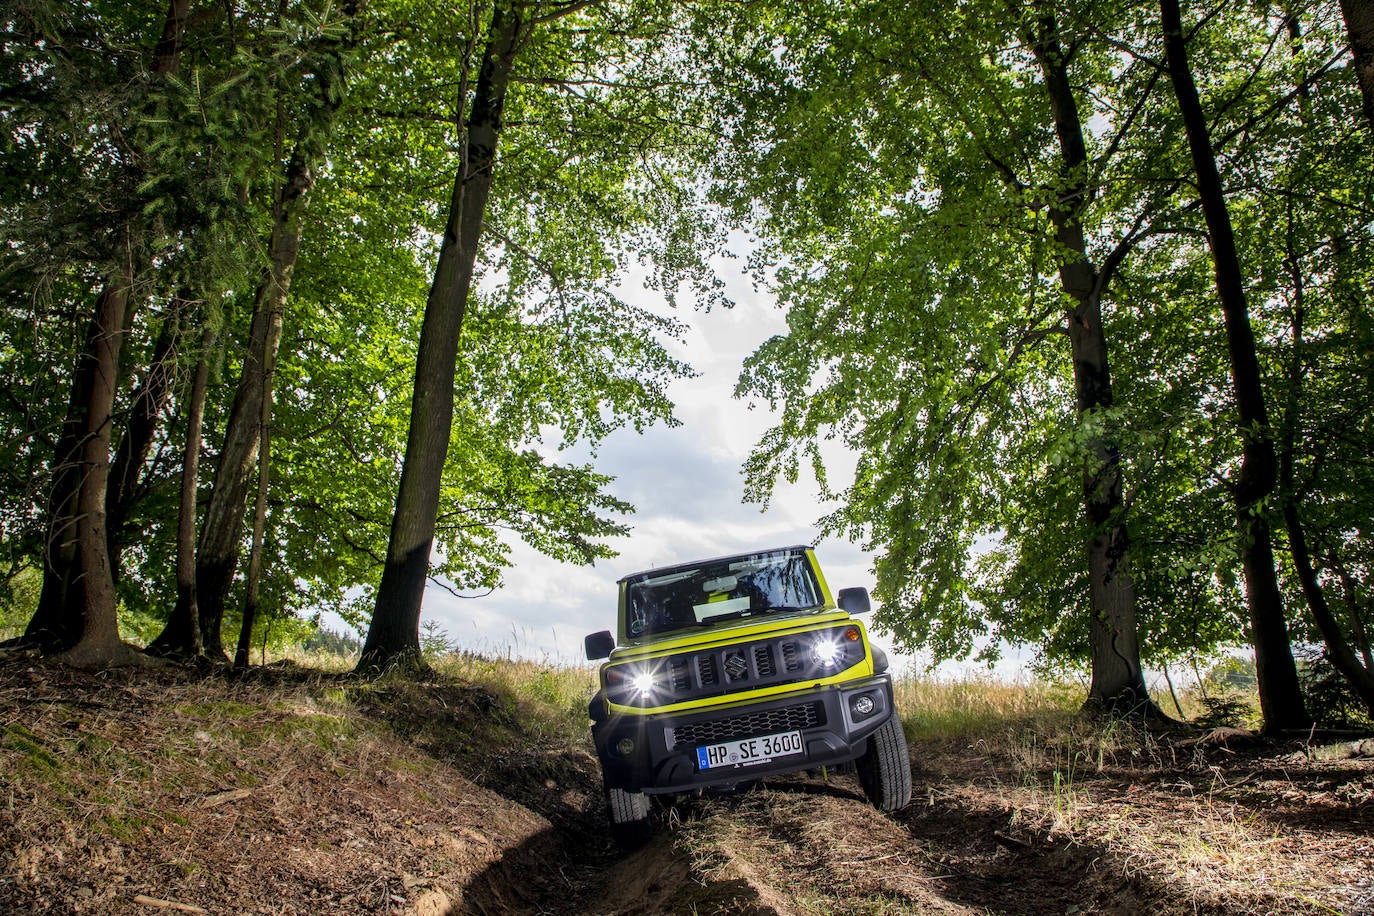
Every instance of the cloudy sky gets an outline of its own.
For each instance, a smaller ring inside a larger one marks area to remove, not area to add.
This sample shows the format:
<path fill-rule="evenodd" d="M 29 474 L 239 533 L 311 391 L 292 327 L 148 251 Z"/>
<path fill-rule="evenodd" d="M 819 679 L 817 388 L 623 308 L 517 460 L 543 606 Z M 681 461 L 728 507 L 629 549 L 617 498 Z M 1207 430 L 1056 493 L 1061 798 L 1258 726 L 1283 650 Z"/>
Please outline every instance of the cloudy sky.
<path fill-rule="evenodd" d="M 784 330 L 784 316 L 767 298 L 754 291 L 734 260 L 720 267 L 736 305 L 730 309 L 677 313 L 692 326 L 682 346 L 673 349 L 699 372 L 696 378 L 676 382 L 671 392 L 682 425 L 671 429 L 656 427 L 641 435 L 621 430 L 601 446 L 595 462 L 600 471 L 616 476 L 613 494 L 636 505 L 631 534 L 612 543 L 620 556 L 588 568 L 554 562 L 517 543 L 513 549 L 514 564 L 502 589 L 478 598 L 459 598 L 431 585 L 424 600 L 422 622 L 434 621 L 461 647 L 489 653 L 567 661 L 581 661 L 584 634 L 615 627 L 617 581 L 622 575 L 655 566 L 743 551 L 796 544 L 815 544 L 831 590 L 860 585 L 872 589 L 871 560 L 848 541 L 820 540 L 814 523 L 827 509 L 816 502 L 814 482 L 804 476 L 797 485 L 780 489 L 767 512 L 743 501 L 742 462 L 772 418 L 762 404 L 753 410 L 731 395 L 742 362 L 766 337 Z"/>

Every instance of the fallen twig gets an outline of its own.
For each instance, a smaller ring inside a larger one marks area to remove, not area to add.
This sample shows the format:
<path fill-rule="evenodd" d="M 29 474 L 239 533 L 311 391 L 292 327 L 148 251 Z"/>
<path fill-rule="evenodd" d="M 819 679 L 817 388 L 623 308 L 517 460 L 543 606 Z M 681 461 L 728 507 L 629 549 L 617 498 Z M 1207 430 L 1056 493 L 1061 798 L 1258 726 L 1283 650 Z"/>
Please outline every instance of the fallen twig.
<path fill-rule="evenodd" d="M 136 903 L 166 909 L 171 909 L 183 912 L 194 913 L 207 913 L 208 911 L 198 906 L 150 897 L 139 893 L 132 899 Z"/>

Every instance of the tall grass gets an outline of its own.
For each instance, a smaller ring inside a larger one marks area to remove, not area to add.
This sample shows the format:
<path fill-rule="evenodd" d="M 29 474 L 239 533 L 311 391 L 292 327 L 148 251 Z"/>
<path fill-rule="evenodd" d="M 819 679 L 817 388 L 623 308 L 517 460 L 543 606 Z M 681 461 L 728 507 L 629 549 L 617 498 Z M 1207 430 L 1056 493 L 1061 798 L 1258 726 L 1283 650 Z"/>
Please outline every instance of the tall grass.
<path fill-rule="evenodd" d="M 907 735 L 914 740 L 940 740 L 977 738 L 1005 730 L 1009 723 L 1042 720 L 1062 721 L 1071 717 L 1082 703 L 1081 687 L 1038 680 L 1007 682 L 988 676 L 966 676 L 955 680 L 906 674 L 894 681 L 894 699 Z"/>

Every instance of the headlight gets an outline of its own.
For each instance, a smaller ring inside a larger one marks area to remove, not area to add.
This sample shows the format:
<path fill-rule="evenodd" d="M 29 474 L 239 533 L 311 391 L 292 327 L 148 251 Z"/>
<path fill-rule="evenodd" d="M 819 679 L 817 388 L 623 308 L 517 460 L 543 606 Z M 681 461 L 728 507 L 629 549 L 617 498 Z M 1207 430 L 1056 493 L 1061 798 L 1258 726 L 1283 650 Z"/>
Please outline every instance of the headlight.
<path fill-rule="evenodd" d="M 631 665 L 620 667 L 611 667 L 606 670 L 607 697 L 612 702 L 639 705 L 653 696 L 659 685 L 659 680 L 654 670 Z"/>
<path fill-rule="evenodd" d="M 641 696 L 648 696 L 653 692 L 655 685 L 655 680 L 652 673 L 644 671 L 633 674 L 630 679 L 631 687 Z"/>
<path fill-rule="evenodd" d="M 833 667 L 842 659 L 845 653 L 843 645 L 836 639 L 829 637 L 822 637 L 815 642 L 812 647 L 812 656 L 816 664 L 824 668 Z"/>

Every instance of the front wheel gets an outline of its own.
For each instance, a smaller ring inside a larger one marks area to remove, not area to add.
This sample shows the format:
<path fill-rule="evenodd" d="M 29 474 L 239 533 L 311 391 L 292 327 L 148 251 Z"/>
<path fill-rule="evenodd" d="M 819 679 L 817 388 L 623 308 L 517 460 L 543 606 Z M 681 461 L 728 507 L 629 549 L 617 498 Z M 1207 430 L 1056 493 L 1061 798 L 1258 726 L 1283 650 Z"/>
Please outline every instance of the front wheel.
<path fill-rule="evenodd" d="M 627 848 L 637 847 L 647 842 L 653 831 L 650 815 L 648 798 L 643 792 L 631 792 L 618 788 L 607 788 L 607 797 L 613 837 L 620 846 Z"/>
<path fill-rule="evenodd" d="M 912 775 L 907 743 L 896 712 L 870 737 L 868 750 L 856 761 L 859 780 L 866 796 L 875 807 L 886 812 L 898 811 L 909 803 L 912 793 Z"/>

